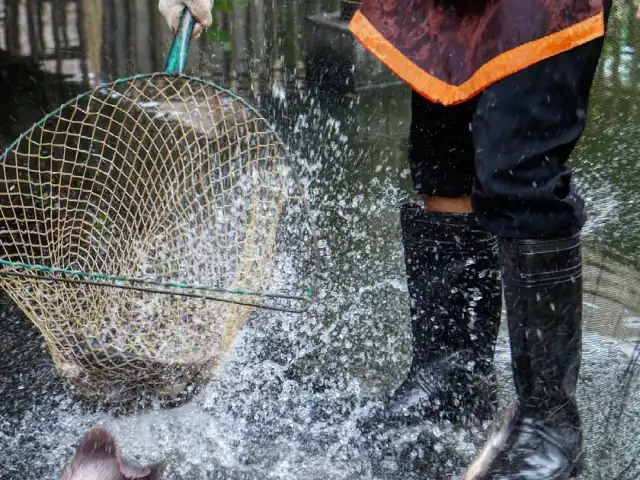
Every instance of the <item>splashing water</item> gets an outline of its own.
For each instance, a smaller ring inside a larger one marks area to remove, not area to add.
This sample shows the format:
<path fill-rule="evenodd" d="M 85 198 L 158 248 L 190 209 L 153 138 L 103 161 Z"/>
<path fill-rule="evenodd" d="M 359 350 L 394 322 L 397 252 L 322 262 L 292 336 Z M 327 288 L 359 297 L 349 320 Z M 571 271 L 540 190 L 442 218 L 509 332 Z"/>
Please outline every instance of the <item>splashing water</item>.
<path fill-rule="evenodd" d="M 276 312 L 256 312 L 241 332 L 215 380 L 187 404 L 174 409 L 156 410 L 123 416 L 92 410 L 72 399 L 60 386 L 39 336 L 12 308 L 6 308 L 0 322 L 4 326 L 0 371 L 0 396 L 11 399 L 0 406 L 0 478 L 57 479 L 85 430 L 105 425 L 115 436 L 123 453 L 144 463 L 167 458 L 169 479 L 217 478 L 222 479 L 292 479 L 449 478 L 459 474 L 483 439 L 484 431 L 461 431 L 446 425 L 425 424 L 415 428 L 388 432 L 388 441 L 395 444 L 394 455 L 382 457 L 382 444 L 369 444 L 355 426 L 403 378 L 410 359 L 409 315 L 396 205 L 406 198 L 404 169 L 393 164 L 401 157 L 392 149 L 366 148 L 367 132 L 338 119 L 311 97 L 291 126 L 292 143 L 301 151 L 299 160 L 312 178 L 313 231 L 297 231 L 298 225 L 287 226 L 298 240 L 278 258 L 274 288 L 312 283 L 317 303 L 304 315 L 288 315 Z M 637 469 L 627 469 L 628 462 L 639 453 L 633 426 L 640 418 L 640 406 L 630 403 L 619 418 L 612 418 L 618 405 L 605 403 L 619 393 L 634 397 L 640 388 L 636 377 L 624 381 L 636 353 L 630 346 L 587 331 L 584 341 L 584 359 L 578 398 L 584 409 L 586 443 L 592 454 L 584 478 L 637 478 Z M 503 405 L 512 398 L 507 335 L 502 329 L 496 355 Z M 596 202 L 603 208 L 601 215 L 592 216 L 590 229 L 602 228 L 601 218 L 610 221 L 614 206 Z M 594 195 L 616 199 L 605 185 Z"/>

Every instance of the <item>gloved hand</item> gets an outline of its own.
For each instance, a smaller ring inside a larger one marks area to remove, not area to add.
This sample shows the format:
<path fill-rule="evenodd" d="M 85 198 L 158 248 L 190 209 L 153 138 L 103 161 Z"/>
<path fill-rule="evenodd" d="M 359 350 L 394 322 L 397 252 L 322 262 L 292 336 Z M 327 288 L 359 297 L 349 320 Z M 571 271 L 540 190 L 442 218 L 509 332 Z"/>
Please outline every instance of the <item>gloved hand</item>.
<path fill-rule="evenodd" d="M 202 30 L 211 26 L 212 22 L 212 16 L 213 0 L 159 0 L 158 5 L 159 11 L 164 17 L 170 27 L 175 31 L 178 27 L 181 15 L 185 7 L 189 10 L 196 20 L 196 24 L 193 31 L 193 36 L 197 37 L 201 34 Z"/>

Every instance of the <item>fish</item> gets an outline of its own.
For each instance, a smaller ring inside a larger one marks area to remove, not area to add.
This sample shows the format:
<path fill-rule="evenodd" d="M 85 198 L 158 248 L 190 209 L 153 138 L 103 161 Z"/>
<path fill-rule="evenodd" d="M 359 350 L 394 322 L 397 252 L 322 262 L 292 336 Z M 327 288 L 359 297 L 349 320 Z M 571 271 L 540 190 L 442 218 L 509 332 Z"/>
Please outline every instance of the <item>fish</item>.
<path fill-rule="evenodd" d="M 487 478 L 488 471 L 489 467 L 497 456 L 507 445 L 507 439 L 513 431 L 515 426 L 516 410 L 516 404 L 511 404 L 504 409 L 503 415 L 499 425 L 490 436 L 482 450 L 464 473 L 463 480 L 483 480 Z"/>
<path fill-rule="evenodd" d="M 86 432 L 71 460 L 65 467 L 62 473 L 61 480 L 163 480 L 167 463 L 161 461 L 148 466 L 141 466 L 122 458 L 118 453 L 116 443 L 112 435 L 105 428 L 94 428 Z"/>

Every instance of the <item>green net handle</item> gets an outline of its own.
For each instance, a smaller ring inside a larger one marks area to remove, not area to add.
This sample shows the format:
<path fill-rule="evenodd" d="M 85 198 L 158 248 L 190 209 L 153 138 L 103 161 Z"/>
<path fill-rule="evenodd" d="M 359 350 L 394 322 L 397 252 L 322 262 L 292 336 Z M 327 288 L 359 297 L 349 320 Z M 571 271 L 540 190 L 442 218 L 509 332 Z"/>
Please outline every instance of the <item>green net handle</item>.
<path fill-rule="evenodd" d="M 195 18 L 186 8 L 182 14 L 165 66 L 165 73 L 174 74 L 181 74 L 184 68 L 193 31 L 195 24 Z"/>

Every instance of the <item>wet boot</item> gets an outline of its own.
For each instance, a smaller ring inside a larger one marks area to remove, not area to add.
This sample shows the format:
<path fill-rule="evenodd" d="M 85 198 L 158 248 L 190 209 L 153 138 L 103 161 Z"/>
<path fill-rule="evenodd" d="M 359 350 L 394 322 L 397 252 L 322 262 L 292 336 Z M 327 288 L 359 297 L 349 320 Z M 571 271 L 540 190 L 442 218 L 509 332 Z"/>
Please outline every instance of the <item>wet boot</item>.
<path fill-rule="evenodd" d="M 581 325 L 582 303 L 581 254 L 579 235 L 570 238 L 542 241 L 502 240 L 500 248 L 512 359 L 512 364 L 517 400 L 512 407 L 512 417 L 487 445 L 484 452 L 468 470 L 466 479 L 517 480 L 546 480 L 575 478 L 580 472 L 583 443 L 580 419 L 575 393 L 581 359 Z"/>
<path fill-rule="evenodd" d="M 451 214 L 426 212 L 418 205 L 403 205 L 401 212 L 401 220 L 412 324 L 413 346 L 413 357 L 408 376 L 388 401 L 382 414 L 384 423 L 406 425 L 426 420 L 462 422 L 474 419 L 482 420 L 492 418 L 496 407 L 496 385 L 493 360 L 501 313 L 501 287 L 496 238 L 482 229 L 473 214 Z"/>

